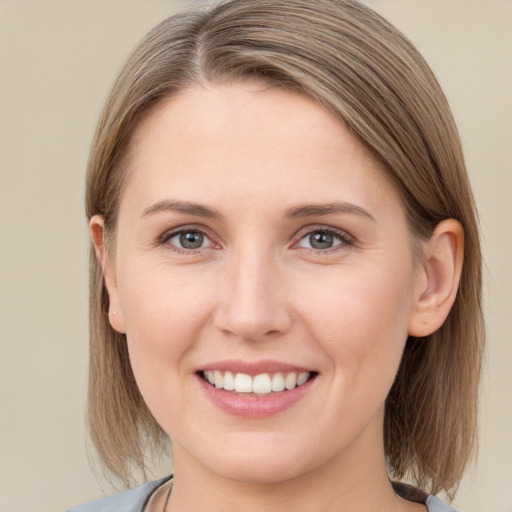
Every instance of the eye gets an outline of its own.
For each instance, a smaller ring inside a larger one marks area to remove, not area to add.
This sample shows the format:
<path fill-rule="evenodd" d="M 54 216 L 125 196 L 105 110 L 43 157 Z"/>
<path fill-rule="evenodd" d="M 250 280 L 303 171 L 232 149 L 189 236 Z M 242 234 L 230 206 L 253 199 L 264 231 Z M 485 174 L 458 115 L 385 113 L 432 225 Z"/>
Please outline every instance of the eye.
<path fill-rule="evenodd" d="M 164 241 L 178 249 L 188 250 L 188 251 L 201 249 L 205 247 L 210 246 L 214 243 L 201 231 L 193 229 L 183 229 L 179 231 L 175 231 L 165 236 Z"/>
<path fill-rule="evenodd" d="M 301 238 L 297 245 L 299 247 L 323 251 L 326 251 L 330 249 L 334 249 L 341 245 L 349 245 L 350 243 L 349 239 L 342 234 L 330 229 L 316 229 L 318 230 L 311 231 Z"/>

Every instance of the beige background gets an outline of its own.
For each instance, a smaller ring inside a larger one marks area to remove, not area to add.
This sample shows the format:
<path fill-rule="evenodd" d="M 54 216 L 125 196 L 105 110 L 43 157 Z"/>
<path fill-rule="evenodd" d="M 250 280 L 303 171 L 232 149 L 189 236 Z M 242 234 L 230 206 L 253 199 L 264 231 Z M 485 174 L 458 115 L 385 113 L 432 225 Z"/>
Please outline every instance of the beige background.
<path fill-rule="evenodd" d="M 111 491 L 108 485 L 97 482 L 89 467 L 83 424 L 87 358 L 87 280 L 86 276 L 87 236 L 82 207 L 83 177 L 88 148 L 101 104 L 115 75 L 130 49 L 154 24 L 173 11 L 178 2 L 151 0 L 7 0 L 0 1 L 0 512 L 55 512 Z M 512 1 L 506 0 L 367 0 L 407 33 L 425 55 L 445 88 L 461 130 L 470 173 L 480 209 L 487 265 L 486 304 L 489 342 L 487 367 L 482 392 L 480 462 L 464 483 L 455 504 L 468 512 L 512 512 L 512 309 L 512 261 L 512 175 L 510 151 L 512 107 Z"/>

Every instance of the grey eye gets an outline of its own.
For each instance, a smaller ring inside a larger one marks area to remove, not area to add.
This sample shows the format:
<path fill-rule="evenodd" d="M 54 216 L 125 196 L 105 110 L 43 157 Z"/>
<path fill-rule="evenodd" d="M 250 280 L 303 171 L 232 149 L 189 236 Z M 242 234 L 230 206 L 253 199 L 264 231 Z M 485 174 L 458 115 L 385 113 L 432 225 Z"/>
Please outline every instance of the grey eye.
<path fill-rule="evenodd" d="M 180 242 L 183 247 L 189 249 L 196 249 L 201 247 L 204 241 L 204 237 L 201 233 L 195 232 L 189 232 L 185 233 L 180 233 Z"/>
<path fill-rule="evenodd" d="M 309 233 L 299 241 L 298 246 L 301 247 L 318 250 L 327 250 L 348 242 L 341 234 L 337 234 L 326 230 L 318 230 Z"/>
<path fill-rule="evenodd" d="M 329 233 L 319 232 L 309 235 L 309 242 L 311 247 L 317 249 L 327 249 L 332 247 L 334 242 L 334 236 Z"/>
<path fill-rule="evenodd" d="M 209 239 L 204 234 L 199 231 L 182 231 L 176 234 L 169 239 L 169 241 L 171 244 L 181 248 L 189 250 L 193 250 L 201 248 L 208 243 L 211 243 Z"/>

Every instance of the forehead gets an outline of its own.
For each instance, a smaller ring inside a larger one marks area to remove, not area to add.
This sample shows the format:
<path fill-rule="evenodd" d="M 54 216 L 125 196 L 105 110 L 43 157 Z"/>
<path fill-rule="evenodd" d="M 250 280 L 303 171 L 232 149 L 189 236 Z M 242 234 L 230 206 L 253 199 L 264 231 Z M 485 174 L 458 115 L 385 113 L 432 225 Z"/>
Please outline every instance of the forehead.
<path fill-rule="evenodd" d="M 154 110 L 137 129 L 131 145 L 128 184 L 132 190 L 148 193 L 147 200 L 155 200 L 159 189 L 195 195 L 207 188 L 212 197 L 220 189 L 231 188 L 239 193 L 251 193 L 251 197 L 268 195 L 269 187 L 286 192 L 288 199 L 316 190 L 325 194 L 324 200 L 336 200 L 336 190 L 350 196 L 357 190 L 361 200 L 371 189 L 373 196 L 366 201 L 375 201 L 375 195 L 392 195 L 394 200 L 398 199 L 389 183 L 382 168 L 367 149 L 336 119 L 311 98 L 301 93 L 269 87 L 253 83 L 239 83 L 226 85 L 189 88 L 162 102 Z"/>
<path fill-rule="evenodd" d="M 162 101 L 141 124 L 136 130 L 132 142 L 132 147 L 137 147 L 150 131 L 158 124 L 160 129 L 165 128 L 169 137 L 184 137 L 188 135 L 199 137 L 205 142 L 214 140 L 218 143 L 219 134 L 245 143 L 254 147 L 261 143 L 265 144 L 293 142 L 293 138 L 288 136 L 293 130 L 295 138 L 301 130 L 309 133 L 309 138 L 321 136 L 325 145 L 331 140 L 336 147 L 343 143 L 345 151 L 356 151 L 376 165 L 376 161 L 371 152 L 356 140 L 335 117 L 310 97 L 303 93 L 277 87 L 257 81 L 243 81 L 219 85 L 209 85 L 189 87 Z M 293 149 L 300 150 L 297 144 Z"/>

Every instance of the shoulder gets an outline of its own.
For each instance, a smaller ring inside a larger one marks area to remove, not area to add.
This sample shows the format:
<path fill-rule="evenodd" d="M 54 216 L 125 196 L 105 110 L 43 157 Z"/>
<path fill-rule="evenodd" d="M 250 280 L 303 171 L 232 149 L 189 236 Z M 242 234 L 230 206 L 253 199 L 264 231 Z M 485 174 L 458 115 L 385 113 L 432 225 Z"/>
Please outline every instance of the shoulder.
<path fill-rule="evenodd" d="M 446 504 L 440 499 L 436 496 L 432 495 L 429 495 L 426 500 L 426 504 L 427 506 L 428 512 L 458 512 L 454 508 Z"/>
<path fill-rule="evenodd" d="M 418 503 L 424 503 L 427 507 L 428 512 L 457 512 L 454 508 L 448 505 L 435 495 L 430 495 L 415 487 L 402 482 L 391 482 L 396 493 L 403 498 Z"/>
<path fill-rule="evenodd" d="M 65 512 L 142 512 L 151 496 L 157 489 L 171 478 L 170 476 L 160 480 L 150 482 L 138 487 L 119 494 L 101 499 L 81 505 L 68 510 Z"/>

